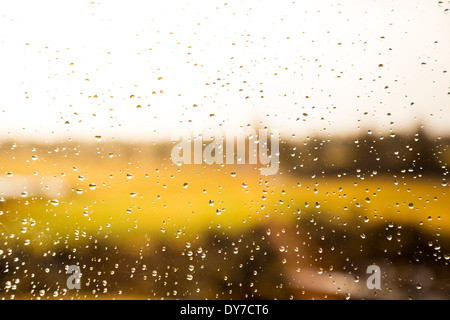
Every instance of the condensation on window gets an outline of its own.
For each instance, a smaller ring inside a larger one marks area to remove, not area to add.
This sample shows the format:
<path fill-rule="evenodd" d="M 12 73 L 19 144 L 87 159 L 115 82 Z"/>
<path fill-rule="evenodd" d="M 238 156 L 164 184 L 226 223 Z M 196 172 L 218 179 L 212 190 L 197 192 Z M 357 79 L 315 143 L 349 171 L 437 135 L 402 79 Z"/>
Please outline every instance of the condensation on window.
<path fill-rule="evenodd" d="M 339 299 L 449 299 L 450 232 L 448 166 L 450 159 L 449 62 L 450 52 L 450 1 L 345 0 L 341 1 L 155 1 L 41 1 L 1 2 L 0 7 L 0 299 L 264 299 L 268 300 Z"/>

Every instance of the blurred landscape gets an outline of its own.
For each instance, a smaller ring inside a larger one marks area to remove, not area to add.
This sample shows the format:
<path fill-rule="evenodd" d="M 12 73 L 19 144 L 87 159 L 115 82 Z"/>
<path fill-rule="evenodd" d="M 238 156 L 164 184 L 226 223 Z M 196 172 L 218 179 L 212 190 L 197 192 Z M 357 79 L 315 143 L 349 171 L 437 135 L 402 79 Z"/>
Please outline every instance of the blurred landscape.
<path fill-rule="evenodd" d="M 449 212 L 450 114 L 449 109 L 450 1 L 347 0 L 343 1 L 147 1 L 86 1 L 25 0 L 0 2 L 0 299 L 159 299 L 356 299 L 450 299 L 450 219 Z M 274 137 L 280 134 L 279 152 L 261 154 L 257 165 L 182 164 L 171 160 L 172 136 L 190 131 L 197 140 L 197 132 L 234 132 L 238 129 L 252 129 L 255 134 L 246 143 L 246 150 L 265 150 L 264 128 Z M 262 175 L 269 154 L 275 162 L 279 157 L 279 171 L 274 175 Z M 380 288 L 373 288 L 369 266 L 379 266 Z M 72 289 L 69 272 L 80 268 L 80 287 Z"/>
<path fill-rule="evenodd" d="M 6 299 L 361 299 L 448 299 L 450 293 L 448 264 L 450 251 L 449 186 L 447 182 L 450 138 L 428 136 L 424 130 L 418 128 L 409 134 L 383 136 L 372 134 L 331 138 L 311 137 L 291 137 L 280 140 L 280 172 L 274 176 L 262 176 L 255 165 L 174 165 L 169 157 L 173 143 L 70 142 L 41 144 L 20 142 L 1 143 L 0 210 L 0 297 Z M 65 269 L 72 264 L 81 266 L 81 290 L 67 290 Z M 366 268 L 373 263 L 381 268 L 381 290 L 368 290 Z"/>

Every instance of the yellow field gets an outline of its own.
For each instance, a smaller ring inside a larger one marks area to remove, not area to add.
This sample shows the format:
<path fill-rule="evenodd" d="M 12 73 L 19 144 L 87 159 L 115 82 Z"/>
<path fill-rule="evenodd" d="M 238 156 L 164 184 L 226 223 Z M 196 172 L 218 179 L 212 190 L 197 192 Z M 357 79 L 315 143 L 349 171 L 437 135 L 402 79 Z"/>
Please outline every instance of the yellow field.
<path fill-rule="evenodd" d="M 201 166 L 197 165 L 178 167 L 167 161 L 165 165 L 156 165 L 142 158 L 129 160 L 124 160 L 117 157 L 88 161 L 82 159 L 41 155 L 37 161 L 31 161 L 25 156 L 7 161 L 3 168 L 5 173 L 30 174 L 36 171 L 41 176 L 63 177 L 69 188 L 68 193 L 58 199 L 58 203 L 39 197 L 28 197 L 6 200 L 2 205 L 4 213 L 0 217 L 1 225 L 11 239 L 31 246 L 42 247 L 46 244 L 63 245 L 86 238 L 99 239 L 106 237 L 110 240 L 134 244 L 161 238 L 178 239 L 183 243 L 209 230 L 216 232 L 238 233 L 257 224 L 268 226 L 273 223 L 282 224 L 301 223 L 302 219 L 308 219 L 312 216 L 328 220 L 337 227 L 356 231 L 359 225 L 392 222 L 396 224 L 411 224 L 433 233 L 450 234 L 450 224 L 447 212 L 450 204 L 448 189 L 439 179 L 423 178 L 418 179 L 387 176 L 359 177 L 295 177 L 284 174 L 266 177 L 259 175 L 255 168 L 244 166 Z"/>

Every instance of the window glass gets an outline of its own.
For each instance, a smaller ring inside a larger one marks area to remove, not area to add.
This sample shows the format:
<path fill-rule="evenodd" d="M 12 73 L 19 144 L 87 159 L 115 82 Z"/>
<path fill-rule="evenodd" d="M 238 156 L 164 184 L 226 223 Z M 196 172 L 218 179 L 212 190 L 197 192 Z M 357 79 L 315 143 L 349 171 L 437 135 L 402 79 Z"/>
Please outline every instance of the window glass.
<path fill-rule="evenodd" d="M 55 1 L 1 1 L 0 13 L 0 299 L 434 299 L 449 298 L 450 235 L 448 165 L 450 158 L 449 66 L 450 48 L 449 1 L 372 1 L 366 0 L 320 1 Z"/>

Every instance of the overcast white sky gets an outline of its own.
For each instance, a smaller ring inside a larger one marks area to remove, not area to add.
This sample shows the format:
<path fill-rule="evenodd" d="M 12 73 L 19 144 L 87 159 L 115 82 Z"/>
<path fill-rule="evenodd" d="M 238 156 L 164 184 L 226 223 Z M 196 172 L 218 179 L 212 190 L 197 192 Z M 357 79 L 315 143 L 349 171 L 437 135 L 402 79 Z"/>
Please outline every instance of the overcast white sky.
<path fill-rule="evenodd" d="M 352 133 L 358 130 L 387 131 L 392 121 L 394 132 L 422 124 L 436 134 L 450 133 L 449 65 L 450 61 L 450 5 L 449 1 L 414 0 L 273 1 L 269 0 L 228 1 L 199 0 L 189 1 L 47 1 L 0 1 L 0 139 L 93 139 L 100 134 L 106 141 L 113 137 L 123 140 L 151 140 L 168 137 L 179 126 L 226 127 L 261 122 L 286 134 Z"/>

